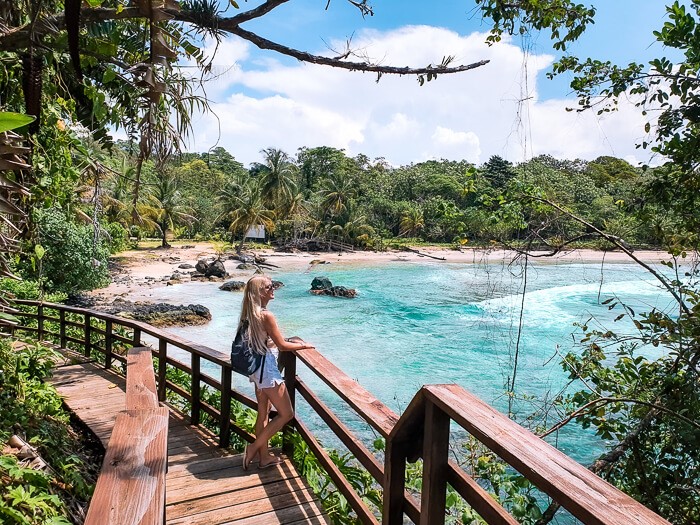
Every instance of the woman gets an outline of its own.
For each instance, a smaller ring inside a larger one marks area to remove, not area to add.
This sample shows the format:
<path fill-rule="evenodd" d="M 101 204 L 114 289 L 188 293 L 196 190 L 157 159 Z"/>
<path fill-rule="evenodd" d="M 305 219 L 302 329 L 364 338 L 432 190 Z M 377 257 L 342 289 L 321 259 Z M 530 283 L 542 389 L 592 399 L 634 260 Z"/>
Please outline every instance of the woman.
<path fill-rule="evenodd" d="M 274 287 L 270 278 L 262 275 L 254 275 L 245 286 L 239 329 L 247 321 L 249 342 L 254 350 L 265 355 L 261 373 L 260 368 L 248 377 L 255 385 L 255 390 L 258 406 L 258 412 L 255 428 L 256 440 L 245 448 L 242 469 L 247 470 L 252 462 L 257 459 L 260 468 L 266 468 L 280 463 L 281 459 L 268 452 L 268 441 L 294 416 L 291 401 L 277 363 L 278 351 L 291 351 L 314 348 L 299 338 L 284 339 L 280 332 L 274 315 L 266 309 L 268 304 L 274 297 Z M 277 415 L 269 421 L 269 413 L 271 405 L 275 407 Z"/>

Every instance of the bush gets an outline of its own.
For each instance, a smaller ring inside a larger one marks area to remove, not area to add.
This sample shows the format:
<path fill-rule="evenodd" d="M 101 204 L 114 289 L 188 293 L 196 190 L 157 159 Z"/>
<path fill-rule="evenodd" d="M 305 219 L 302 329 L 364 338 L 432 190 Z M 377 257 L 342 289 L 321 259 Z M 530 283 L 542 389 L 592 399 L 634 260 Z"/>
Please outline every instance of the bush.
<path fill-rule="evenodd" d="M 130 249 L 129 235 L 129 231 L 120 224 L 118 223 L 110 223 L 105 227 L 109 237 L 109 252 L 113 254 Z"/>
<path fill-rule="evenodd" d="M 76 292 L 104 286 L 110 282 L 107 262 L 109 251 L 104 240 L 93 246 L 93 231 L 91 227 L 71 223 L 62 211 L 55 208 L 50 209 L 38 210 L 35 214 L 35 222 L 37 229 L 38 244 L 42 245 L 45 250 L 45 254 L 42 260 L 42 275 L 47 278 L 46 288 L 50 291 Z M 39 267 L 33 271 L 38 278 Z"/>
<path fill-rule="evenodd" d="M 41 296 L 39 282 L 31 280 L 25 280 L 19 281 L 14 279 L 4 278 L 0 280 L 0 295 L 5 297 L 9 294 L 14 298 L 28 300 L 39 300 Z M 67 294 L 58 291 L 58 293 L 43 294 L 43 300 L 47 302 L 56 303 L 60 303 L 66 300 Z"/>
<path fill-rule="evenodd" d="M 53 366 L 54 351 L 36 344 L 13 349 L 7 341 L 0 340 L 0 449 L 4 447 L 14 432 L 24 436 L 48 463 L 52 469 L 37 470 L 21 465 L 13 454 L 0 454 L 0 477 L 3 489 L 0 493 L 0 523 L 15 524 L 40 524 L 70 525 L 71 508 L 84 508 L 90 496 L 100 458 L 95 456 L 69 427 L 69 414 L 63 407 L 61 398 L 52 386 L 44 381 Z"/>

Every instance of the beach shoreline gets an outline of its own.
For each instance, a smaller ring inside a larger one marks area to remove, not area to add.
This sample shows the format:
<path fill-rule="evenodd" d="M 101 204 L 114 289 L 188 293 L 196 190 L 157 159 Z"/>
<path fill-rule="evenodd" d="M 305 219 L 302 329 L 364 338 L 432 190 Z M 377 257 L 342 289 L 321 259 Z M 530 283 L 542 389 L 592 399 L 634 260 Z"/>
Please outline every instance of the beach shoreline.
<path fill-rule="evenodd" d="M 246 280 L 254 273 L 252 269 L 241 270 L 237 268 L 241 261 L 229 258 L 236 253 L 232 249 L 222 253 L 216 249 L 213 243 L 199 242 L 193 244 L 174 244 L 169 248 L 140 248 L 119 253 L 110 259 L 112 282 L 106 287 L 92 291 L 91 295 L 104 304 L 111 302 L 114 298 L 128 296 L 144 289 L 190 282 L 188 272 L 194 269 L 180 269 L 181 264 L 195 266 L 200 259 L 211 260 L 220 257 L 229 275 L 224 280 Z M 397 262 L 420 263 L 503 264 L 511 261 L 519 254 L 501 249 L 470 248 L 454 249 L 438 247 L 421 247 L 410 251 L 391 250 L 383 252 L 365 251 L 343 252 L 277 252 L 271 249 L 256 249 L 249 252 L 264 258 L 266 263 L 274 266 L 274 272 L 306 270 L 316 265 L 327 264 L 338 266 L 374 266 Z M 627 254 L 617 251 L 607 252 L 592 250 L 572 250 L 548 257 L 541 251 L 530 258 L 542 263 L 560 264 L 565 263 L 635 263 Z M 634 252 L 634 256 L 647 263 L 657 263 L 670 257 L 665 251 L 641 250 Z M 180 279 L 171 279 L 176 274 Z"/>

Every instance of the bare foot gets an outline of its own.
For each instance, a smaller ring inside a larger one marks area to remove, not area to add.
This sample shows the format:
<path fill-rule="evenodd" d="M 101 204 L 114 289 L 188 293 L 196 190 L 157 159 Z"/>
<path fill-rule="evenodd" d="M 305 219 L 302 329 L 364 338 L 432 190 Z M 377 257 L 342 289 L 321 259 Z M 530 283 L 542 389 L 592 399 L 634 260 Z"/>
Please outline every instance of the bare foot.
<path fill-rule="evenodd" d="M 282 463 L 282 459 L 278 457 L 271 454 L 269 454 L 266 460 L 260 460 L 258 468 L 262 469 L 274 466 L 279 464 Z"/>

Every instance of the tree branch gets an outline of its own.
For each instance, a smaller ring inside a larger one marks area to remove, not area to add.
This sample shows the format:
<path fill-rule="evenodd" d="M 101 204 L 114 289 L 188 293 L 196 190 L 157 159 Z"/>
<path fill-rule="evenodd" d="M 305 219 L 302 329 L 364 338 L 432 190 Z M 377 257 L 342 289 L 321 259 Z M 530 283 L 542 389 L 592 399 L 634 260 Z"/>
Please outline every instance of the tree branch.
<path fill-rule="evenodd" d="M 250 10 L 239 14 L 232 17 L 220 20 L 218 25 L 219 29 L 230 31 L 230 28 L 237 27 L 241 24 L 250 20 L 261 17 L 270 12 L 280 5 L 289 1 L 290 0 L 268 0 L 256 8 Z"/>
<path fill-rule="evenodd" d="M 454 67 L 435 66 L 431 65 L 419 68 L 387 66 L 376 65 L 369 62 L 353 62 L 315 55 L 279 44 L 264 38 L 252 32 L 242 29 L 238 24 L 264 15 L 289 0 L 268 0 L 259 7 L 227 19 L 222 19 L 217 23 L 218 27 L 208 29 L 219 29 L 238 36 L 252 43 L 261 49 L 271 50 L 304 62 L 356 71 L 371 72 L 382 74 L 413 75 L 434 75 L 459 73 L 486 65 L 490 61 L 484 60 L 470 64 Z M 85 24 L 98 21 L 144 18 L 137 8 L 126 8 L 119 12 L 115 9 L 99 8 L 85 8 L 80 12 Z M 30 29 L 27 25 L 14 29 L 0 36 L 0 50 L 9 51 L 18 51 L 28 46 L 30 42 Z M 48 34 L 65 29 L 65 18 L 62 13 L 55 16 L 38 20 L 32 29 L 35 36 Z M 186 23 L 195 23 L 189 13 L 163 9 L 176 21 Z"/>
<path fill-rule="evenodd" d="M 429 65 L 421 68 L 386 66 L 377 65 L 366 62 L 351 62 L 329 57 L 314 55 L 278 44 L 236 26 L 228 31 L 252 43 L 262 49 L 272 50 L 284 55 L 292 57 L 304 62 L 357 71 L 404 75 L 411 74 L 421 75 L 426 74 L 451 74 L 471 70 L 488 64 L 490 60 L 484 60 L 470 64 L 449 68 Z"/>
<path fill-rule="evenodd" d="M 623 240 L 616 236 L 606 233 L 587 221 L 581 218 L 553 202 L 545 198 L 531 196 L 527 196 L 527 198 L 549 205 L 590 229 L 616 246 L 638 264 L 650 273 L 666 288 L 676 301 L 683 312 L 687 315 L 691 314 L 689 308 L 667 280 L 662 275 L 636 256 Z"/>
<path fill-rule="evenodd" d="M 558 430 L 590 408 L 600 404 L 608 404 L 616 402 L 630 403 L 643 405 L 658 411 L 667 413 L 679 419 L 685 423 L 694 427 L 700 430 L 700 424 L 680 414 L 661 405 L 632 398 L 623 398 L 601 397 L 586 404 L 573 412 L 567 417 L 555 425 L 537 437 L 543 438 Z"/>

